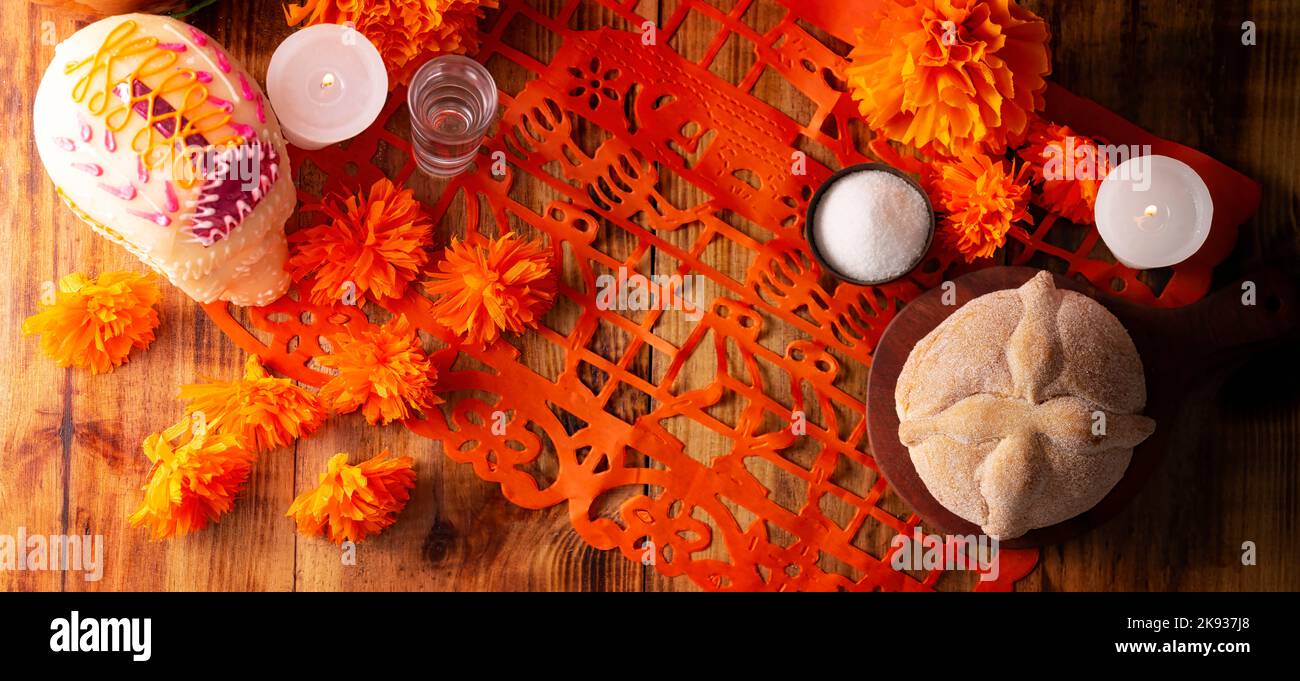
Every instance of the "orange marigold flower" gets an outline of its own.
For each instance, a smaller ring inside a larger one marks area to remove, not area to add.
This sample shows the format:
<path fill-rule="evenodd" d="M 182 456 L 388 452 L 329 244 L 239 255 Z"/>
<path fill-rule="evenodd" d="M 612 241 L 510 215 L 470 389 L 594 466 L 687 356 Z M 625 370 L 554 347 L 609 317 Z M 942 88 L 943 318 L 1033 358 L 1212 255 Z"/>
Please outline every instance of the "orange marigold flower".
<path fill-rule="evenodd" d="M 332 304 L 350 293 L 358 296 L 367 295 L 378 302 L 390 298 L 400 298 L 408 285 L 427 262 L 429 256 L 424 249 L 432 243 L 432 223 L 410 189 L 400 189 L 385 178 L 376 182 L 366 196 L 351 196 L 342 203 L 326 202 L 321 209 L 332 219 L 329 223 L 294 232 L 288 237 L 293 250 L 288 264 L 295 282 L 309 275 L 315 275 L 310 297 L 314 304 Z"/>
<path fill-rule="evenodd" d="M 1110 158 L 1100 151 L 1095 141 L 1080 135 L 1067 126 L 1054 124 L 1037 118 L 1030 125 L 1027 145 L 1018 151 L 1019 156 L 1024 159 L 1032 170 L 1035 181 L 1041 188 L 1040 193 L 1044 207 L 1077 224 L 1093 224 L 1096 198 L 1102 182 L 1110 170 Z"/>
<path fill-rule="evenodd" d="M 330 337 L 334 352 L 317 359 L 320 364 L 338 369 L 339 373 L 319 389 L 318 398 L 339 413 L 348 413 L 360 407 L 368 423 L 383 424 L 407 418 L 416 410 L 423 412 L 442 401 L 433 392 L 437 372 L 423 350 L 419 339 L 405 315 L 399 315 L 381 327 L 366 330 L 355 336 L 341 334 Z"/>
<path fill-rule="evenodd" d="M 454 240 L 425 287 L 430 293 L 442 296 L 433 303 L 432 313 L 437 321 L 473 344 L 487 345 L 495 341 L 504 330 L 519 333 L 534 326 L 552 305 L 557 285 L 551 274 L 551 258 L 541 241 L 526 241 L 509 232 L 497 239 L 474 245 Z"/>
<path fill-rule="evenodd" d="M 131 348 L 145 349 L 155 340 L 154 330 L 160 322 L 154 306 L 162 296 L 151 275 L 120 271 L 103 273 L 93 280 L 78 272 L 61 278 L 56 291 L 46 291 L 40 304 L 43 309 L 25 320 L 22 327 L 24 334 L 39 334 L 41 351 L 63 367 L 89 368 L 93 374 L 105 373 L 126 362 Z"/>
<path fill-rule="evenodd" d="M 962 255 L 968 264 L 977 258 L 989 257 L 1005 243 L 1006 234 L 1014 222 L 1028 218 L 1029 187 L 1026 166 L 1021 166 L 1019 172 L 1009 171 L 1005 162 L 980 155 L 957 160 L 940 161 L 932 165 L 924 175 L 924 182 L 937 211 L 943 214 L 939 229 L 940 238 L 950 247 Z"/>
<path fill-rule="evenodd" d="M 145 439 L 144 452 L 154 464 L 144 488 L 144 498 L 140 506 L 128 519 L 132 527 L 147 527 L 154 541 L 199 531 L 231 509 L 234 498 L 248 477 L 255 455 L 245 449 L 237 436 L 208 429 L 191 428 L 191 421 L 186 419 L 159 433 L 152 434 Z M 173 445 L 182 438 L 186 440 L 183 444 Z"/>
<path fill-rule="evenodd" d="M 254 355 L 247 358 L 244 377 L 229 382 L 213 381 L 207 383 L 183 385 L 180 390 L 180 397 L 190 401 L 186 408 L 187 415 L 202 414 L 204 419 L 222 431 L 237 435 L 257 452 L 288 445 L 300 436 L 308 435 L 321 425 L 325 415 L 313 395 L 288 379 L 271 376 L 262 366 L 258 357 Z"/>
<path fill-rule="evenodd" d="M 497 0 L 371 0 L 367 2 L 356 0 L 305 0 L 299 4 L 285 4 L 287 24 L 308 26 L 320 23 L 345 23 L 349 21 L 378 48 L 389 71 L 390 87 L 406 83 L 417 68 L 435 54 L 464 53 L 477 49 L 479 42 L 477 23 L 484 7 L 497 7 Z"/>
<path fill-rule="evenodd" d="M 1011 0 L 889 0 L 881 3 L 878 15 L 857 32 L 857 44 L 850 54 L 846 76 L 853 95 L 870 126 L 892 140 L 922 149 L 934 155 L 961 156 L 983 151 L 1001 154 L 1008 142 L 1022 140 L 1030 114 L 1042 107 L 1046 75 L 1050 73 L 1047 24 Z"/>
<path fill-rule="evenodd" d="M 338 543 L 345 541 L 360 542 L 368 535 L 380 532 L 395 522 L 396 516 L 407 504 L 410 490 L 414 487 L 416 475 L 413 469 L 413 460 L 409 455 L 388 460 L 389 453 L 386 448 L 373 458 L 358 465 L 347 464 L 348 454 L 340 453 L 331 458 L 326 471 L 320 475 L 318 487 L 300 494 L 292 503 L 287 514 L 295 519 L 300 533 L 309 536 L 319 536 L 327 530 L 329 540 Z"/>

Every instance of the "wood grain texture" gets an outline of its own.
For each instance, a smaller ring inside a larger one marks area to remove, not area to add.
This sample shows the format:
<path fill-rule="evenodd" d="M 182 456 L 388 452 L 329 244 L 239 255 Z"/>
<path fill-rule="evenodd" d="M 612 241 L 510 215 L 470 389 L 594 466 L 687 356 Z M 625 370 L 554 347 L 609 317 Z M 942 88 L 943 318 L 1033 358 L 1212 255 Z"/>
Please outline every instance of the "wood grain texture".
<path fill-rule="evenodd" d="M 507 503 L 498 490 L 442 456 L 436 444 L 396 427 L 370 428 L 356 415 L 334 419 L 317 435 L 263 456 L 243 498 L 219 526 L 183 540 L 154 545 L 125 524 L 149 465 L 138 447 L 144 436 L 180 416 L 176 386 L 208 376 L 228 378 L 240 370 L 243 355 L 181 293 L 165 285 L 157 343 L 106 377 L 59 369 L 39 355 L 35 339 L 21 336 L 21 321 L 34 311 L 41 284 L 76 270 L 143 269 L 133 258 L 89 232 L 60 204 L 34 153 L 29 115 L 36 85 L 54 50 L 42 37 L 66 38 L 88 19 L 22 2 L 0 3 L 5 158 L 0 166 L 0 228 L 6 240 L 0 264 L 9 286 L 0 299 L 0 447 L 0 533 L 104 533 L 107 565 L 102 582 L 86 582 L 76 573 L 0 571 L 4 590 L 161 589 L 206 590 L 430 589 L 563 590 L 694 590 L 685 579 L 668 580 L 612 552 L 593 551 L 569 527 L 566 507 L 530 512 Z M 1265 184 L 1260 215 L 1244 229 L 1234 256 L 1216 274 L 1225 283 L 1267 260 L 1300 261 L 1296 160 L 1300 155 L 1300 4 L 1284 0 L 1187 3 L 1181 0 L 1075 2 L 1022 0 L 1053 26 L 1054 79 L 1164 137 L 1199 148 Z M 1300 589 L 1300 494 L 1300 411 L 1294 387 L 1300 379 L 1300 361 L 1288 352 L 1259 355 L 1187 397 L 1170 455 L 1129 509 L 1100 529 L 1044 552 L 1040 567 L 1020 584 L 1022 589 Z M 383 447 L 415 457 L 420 477 L 411 503 L 394 528 L 359 547 L 356 566 L 344 565 L 336 545 L 298 537 L 284 513 L 294 495 L 312 486 L 329 457 L 340 450 L 365 455 Z M 262 74 L 275 45 L 288 34 L 276 2 L 226 1 L 191 17 L 256 74 Z M 810 104 L 775 78 L 758 76 L 753 93 L 801 121 L 811 114 Z M 738 83 L 753 64 L 752 44 L 728 40 L 708 67 L 717 75 Z M 688 18 L 671 38 L 672 47 L 698 60 L 716 31 L 707 19 Z M 683 208 L 706 199 L 692 185 L 666 171 L 660 175 L 665 197 Z M 557 49 L 553 35 L 524 28 L 510 42 L 540 59 Z M 709 262 L 726 273 L 744 273 L 742 250 L 722 243 L 708 252 Z M 783 9 L 761 0 L 741 19 L 761 32 L 781 18 Z M 730 445 L 720 436 L 677 424 L 702 457 Z M 774 471 L 757 471 L 782 506 L 800 504 L 798 486 L 783 486 Z M 607 11 L 587 2 L 570 21 L 578 29 L 615 23 Z M 678 10 L 675 0 L 643 0 L 638 10 L 665 25 Z M 558 359 L 526 337 L 525 354 L 542 374 Z M 627 399 L 610 405 L 622 418 L 633 419 L 652 408 L 648 400 Z M 677 264 L 650 252 L 641 261 L 642 272 L 670 273 Z M 445 183 L 419 177 L 412 183 L 426 201 L 436 197 Z M 545 205 L 545 187 L 525 185 L 519 189 L 525 205 Z M 1244 540 L 1258 544 L 1259 565 L 1242 568 L 1239 557 Z M 658 380 L 666 366 L 649 353 L 636 371 Z M 622 339 L 615 334 L 596 340 L 600 353 L 620 354 Z M 1241 23 L 1256 22 L 1258 45 L 1241 45 Z M 671 339 L 689 332 L 670 316 L 659 331 Z M 690 367 L 687 380 L 708 382 L 713 366 Z M 855 489 L 873 482 L 860 470 L 841 483 Z M 884 501 L 885 510 L 904 515 L 907 509 L 896 497 Z M 723 404 L 715 416 L 734 419 L 739 406 Z M 535 0 L 540 11 L 554 13 L 559 0 Z M 780 349 L 792 338 L 774 334 L 765 341 Z M 587 130 L 582 144 L 598 145 L 599 132 Z M 825 150 L 809 147 L 809 156 L 828 163 Z M 464 225 L 448 221 L 439 233 L 463 231 Z M 732 0 L 715 0 L 719 12 L 731 11 Z M 867 550 L 888 537 L 863 537 Z M 737 230 L 753 229 L 732 215 Z M 690 239 L 686 228 L 669 238 Z M 789 380 L 773 371 L 768 381 Z"/>

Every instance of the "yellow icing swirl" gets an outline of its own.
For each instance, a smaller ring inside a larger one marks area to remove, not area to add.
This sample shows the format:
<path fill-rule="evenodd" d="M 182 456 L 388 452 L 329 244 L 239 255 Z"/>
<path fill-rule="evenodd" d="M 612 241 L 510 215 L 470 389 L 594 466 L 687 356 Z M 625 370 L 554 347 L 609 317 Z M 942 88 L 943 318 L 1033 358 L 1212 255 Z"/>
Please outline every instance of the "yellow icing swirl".
<path fill-rule="evenodd" d="M 138 35 L 139 24 L 132 20 L 126 20 L 114 27 L 97 50 L 86 58 L 66 64 L 64 72 L 70 75 L 85 70 L 72 88 L 72 100 L 85 104 L 91 114 L 102 118 L 107 128 L 114 132 L 121 132 L 131 121 L 137 103 L 143 103 L 144 124 L 131 139 L 130 146 L 151 169 L 167 163 L 193 163 L 194 151 L 186 151 L 185 138 L 201 134 L 213 145 L 239 144 L 245 140 L 236 133 L 215 140 L 209 135 L 229 125 L 232 114 L 216 105 L 205 107 L 209 102 L 209 91 L 192 69 L 174 66 L 178 58 L 176 51 L 158 47 L 159 40 L 155 36 Z M 159 114 L 155 104 L 162 97 L 174 110 Z M 136 80 L 145 85 L 148 91 L 135 96 L 133 84 Z M 189 177 L 177 177 L 178 184 L 189 186 L 194 182 L 192 172 Z M 158 123 L 171 122 L 171 135 L 165 134 Z M 161 82 L 149 83 L 145 80 L 166 73 Z"/>

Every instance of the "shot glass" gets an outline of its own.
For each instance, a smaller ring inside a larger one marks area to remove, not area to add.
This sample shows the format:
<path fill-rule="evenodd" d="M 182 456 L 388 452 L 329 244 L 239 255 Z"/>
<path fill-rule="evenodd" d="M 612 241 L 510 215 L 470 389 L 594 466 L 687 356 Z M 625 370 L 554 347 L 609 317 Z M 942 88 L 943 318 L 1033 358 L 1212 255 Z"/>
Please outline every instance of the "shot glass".
<path fill-rule="evenodd" d="M 412 139 L 417 166 L 427 174 L 439 177 L 454 176 L 465 170 L 473 160 L 487 130 L 497 113 L 498 91 L 492 76 L 481 64 L 467 57 L 456 55 L 444 55 L 432 59 L 420 67 L 412 78 L 407 97 L 411 118 Z"/>

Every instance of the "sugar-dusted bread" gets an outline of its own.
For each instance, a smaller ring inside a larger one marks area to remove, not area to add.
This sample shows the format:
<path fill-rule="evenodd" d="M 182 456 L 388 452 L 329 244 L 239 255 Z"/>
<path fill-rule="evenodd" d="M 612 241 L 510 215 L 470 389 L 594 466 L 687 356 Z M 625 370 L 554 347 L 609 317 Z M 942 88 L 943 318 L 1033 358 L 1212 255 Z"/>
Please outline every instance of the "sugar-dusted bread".
<path fill-rule="evenodd" d="M 900 375 L 895 394 L 901 442 L 908 447 L 916 471 L 936 500 L 960 517 L 978 525 L 992 538 L 1007 539 L 1074 517 L 1097 504 L 1123 476 L 1135 446 L 1153 433 L 1155 421 L 1140 415 L 1146 398 L 1143 368 L 1132 341 L 1119 321 L 1100 304 L 1076 292 L 1055 289 L 1050 273 L 1041 272 L 1018 289 L 996 292 L 975 298 L 944 321 L 914 347 Z"/>
<path fill-rule="evenodd" d="M 62 199 L 95 231 L 126 248 L 198 302 L 226 300 L 243 305 L 264 305 L 284 294 L 290 280 L 283 267 L 288 253 L 283 225 L 294 209 L 296 196 L 278 124 L 257 83 L 208 36 L 180 21 L 154 15 L 130 14 L 96 21 L 59 44 L 38 88 L 34 108 L 34 131 L 37 150 Z"/>

